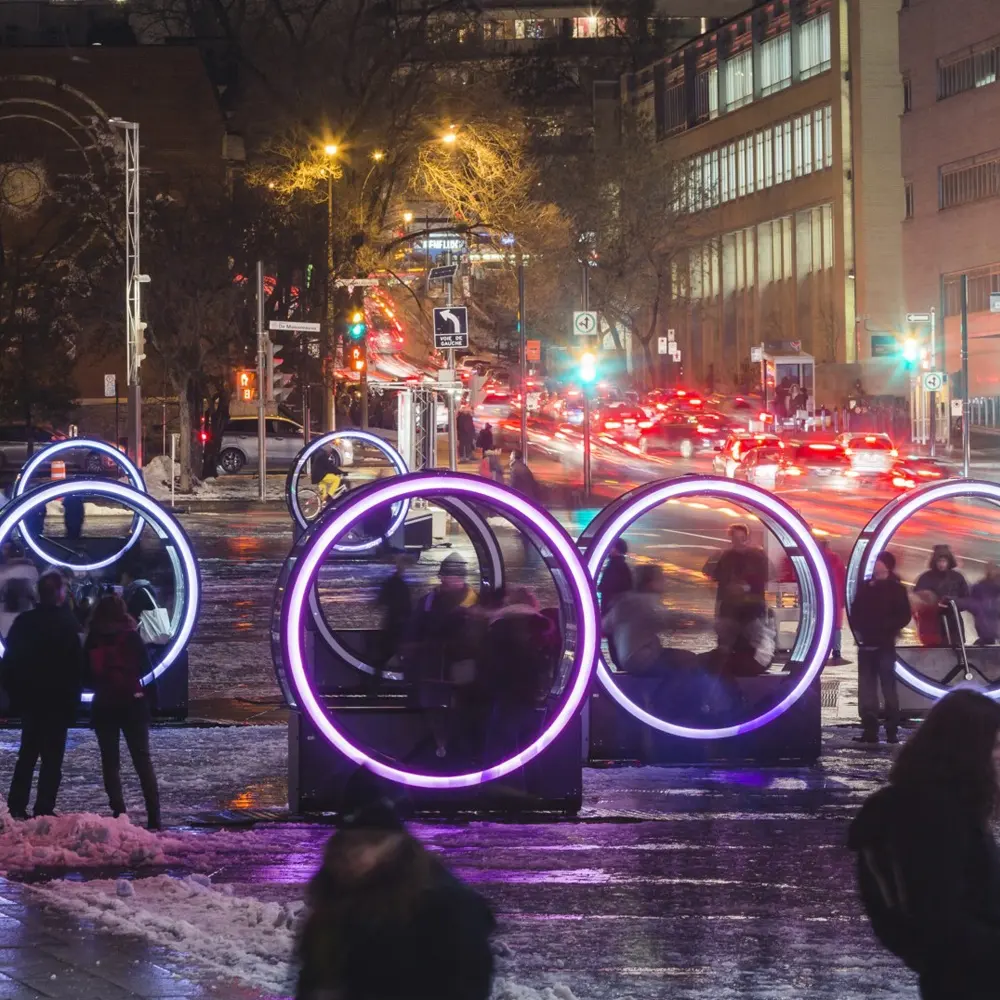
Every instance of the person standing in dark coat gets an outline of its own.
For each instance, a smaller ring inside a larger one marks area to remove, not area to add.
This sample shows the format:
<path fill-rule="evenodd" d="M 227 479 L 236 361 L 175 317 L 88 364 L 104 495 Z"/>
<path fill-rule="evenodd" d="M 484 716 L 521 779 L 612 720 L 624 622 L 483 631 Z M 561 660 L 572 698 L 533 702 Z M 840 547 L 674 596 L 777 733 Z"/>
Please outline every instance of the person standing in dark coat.
<path fill-rule="evenodd" d="M 540 492 L 537 480 L 525 461 L 523 453 L 518 449 L 511 452 L 510 467 L 510 484 L 511 488 L 521 493 L 529 499 L 537 503 L 539 499 Z"/>
<path fill-rule="evenodd" d="M 481 430 L 476 440 L 476 445 L 481 451 L 482 456 L 485 457 L 487 453 L 494 449 L 494 441 L 491 424 L 487 423 Z"/>
<path fill-rule="evenodd" d="M 872 578 L 861 584 L 851 607 L 850 620 L 858 642 L 858 676 L 859 710 L 863 733 L 856 740 L 863 743 L 877 743 L 879 728 L 879 687 L 885 704 L 887 743 L 897 743 L 900 716 L 895 665 L 895 648 L 899 632 L 910 622 L 911 612 L 907 590 L 895 573 L 895 557 L 889 552 L 883 552 L 876 561 Z"/>
<path fill-rule="evenodd" d="M 613 545 L 611 554 L 608 558 L 599 582 L 598 589 L 600 596 L 600 608 L 602 615 L 607 613 L 620 595 L 633 590 L 633 578 L 631 569 L 627 561 L 628 546 L 624 539 L 618 538 Z"/>
<path fill-rule="evenodd" d="M 78 495 L 73 495 L 63 498 L 64 522 L 67 540 L 77 540 L 81 538 L 85 514 L 84 499 Z"/>
<path fill-rule="evenodd" d="M 381 583 L 375 604 L 382 610 L 381 635 L 382 646 L 379 665 L 382 670 L 398 654 L 412 615 L 412 599 L 410 587 L 405 574 L 409 561 L 408 556 L 400 555 L 396 558 L 395 571 Z"/>
<path fill-rule="evenodd" d="M 150 754 L 150 711 L 141 681 L 152 669 L 147 649 L 139 635 L 136 622 L 129 614 L 122 598 L 114 594 L 102 597 L 93 614 L 85 646 L 88 660 L 88 677 L 93 690 L 92 723 L 99 746 L 104 784 L 113 816 L 118 817 L 127 811 L 122 788 L 120 768 L 120 735 L 124 737 L 143 792 L 147 813 L 147 824 L 150 829 L 161 829 L 158 785 Z"/>
<path fill-rule="evenodd" d="M 367 804 L 346 817 L 326 846 L 322 866 L 310 882 L 307 895 L 308 912 L 297 946 L 300 969 L 295 1000 L 488 1000 L 492 988 L 493 962 L 490 940 L 496 921 L 486 900 L 455 877 L 403 827 L 390 802 L 384 801 Z"/>
<path fill-rule="evenodd" d="M 1000 857 L 992 829 L 998 818 L 1000 750 L 1000 705 L 972 690 L 957 690 L 940 700 L 905 746 L 890 773 L 889 785 L 870 797 L 851 826 L 847 845 L 856 853 L 861 898 L 877 938 L 918 975 L 922 1000 L 995 1000 L 1000 991 Z"/>
<path fill-rule="evenodd" d="M 468 405 L 464 405 L 459 409 L 456 419 L 456 429 L 459 445 L 459 461 L 470 461 L 474 458 L 475 436 L 475 429 L 473 413 Z"/>
<path fill-rule="evenodd" d="M 940 544 L 934 547 L 928 570 L 921 574 L 914 587 L 915 596 L 918 603 L 917 621 L 920 640 L 924 646 L 940 646 L 946 644 L 946 634 L 944 630 L 942 602 L 965 600 L 971 595 L 966 578 L 957 570 L 957 561 L 948 545 Z"/>
<path fill-rule="evenodd" d="M 75 617 L 66 604 L 66 587 L 61 575 L 51 571 L 38 579 L 39 607 L 21 613 L 11 626 L 3 662 L 4 685 L 22 719 L 21 741 L 7 802 L 10 813 L 16 819 L 26 819 L 35 765 L 41 758 L 34 816 L 53 815 L 61 779 L 61 771 L 68 732 L 78 710 L 84 675 L 84 653 Z"/>
<path fill-rule="evenodd" d="M 759 630 L 757 624 L 766 617 L 766 586 L 771 573 L 771 568 L 764 549 L 750 544 L 750 533 L 746 524 L 734 523 L 729 528 L 731 547 L 711 557 L 704 566 L 703 573 L 717 583 L 716 606 L 716 628 L 720 652 L 726 657 L 738 646 L 744 651 L 750 642 L 749 637 Z"/>

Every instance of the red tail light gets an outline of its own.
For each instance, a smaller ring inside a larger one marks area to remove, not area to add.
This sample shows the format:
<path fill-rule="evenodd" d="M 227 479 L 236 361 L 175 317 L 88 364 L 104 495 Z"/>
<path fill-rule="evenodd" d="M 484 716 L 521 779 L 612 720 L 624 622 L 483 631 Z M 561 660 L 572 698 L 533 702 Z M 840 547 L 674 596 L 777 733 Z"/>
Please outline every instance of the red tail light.
<path fill-rule="evenodd" d="M 621 422 L 617 421 L 612 421 L 608 420 L 610 421 L 605 421 L 604 427 L 608 430 L 618 429 L 622 426 Z"/>
<path fill-rule="evenodd" d="M 796 467 L 792 466 L 788 466 L 785 470 L 786 475 L 797 477 L 802 475 L 803 471 Z"/>
<path fill-rule="evenodd" d="M 198 439 L 201 444 L 205 444 L 209 439 L 209 435 L 207 431 L 201 430 L 198 435 Z"/>
<path fill-rule="evenodd" d="M 638 427 L 642 429 L 648 429 L 653 426 L 653 422 L 649 420 L 638 421 Z"/>

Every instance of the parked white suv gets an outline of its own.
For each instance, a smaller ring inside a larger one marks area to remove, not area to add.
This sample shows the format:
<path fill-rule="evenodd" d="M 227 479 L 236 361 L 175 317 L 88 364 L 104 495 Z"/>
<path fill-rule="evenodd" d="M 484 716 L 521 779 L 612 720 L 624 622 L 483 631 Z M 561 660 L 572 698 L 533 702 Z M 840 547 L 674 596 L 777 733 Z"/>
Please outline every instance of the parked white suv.
<path fill-rule="evenodd" d="M 246 467 L 256 471 L 258 460 L 258 417 L 241 417 L 232 419 L 225 426 L 220 444 L 219 467 L 225 474 L 237 474 Z M 284 417 L 267 417 L 266 421 L 267 439 L 266 463 L 268 472 L 288 470 L 304 445 L 303 426 Z M 352 465 L 354 457 L 352 442 L 348 439 L 335 441 L 328 449 L 330 453 L 337 453 L 342 466 Z"/>

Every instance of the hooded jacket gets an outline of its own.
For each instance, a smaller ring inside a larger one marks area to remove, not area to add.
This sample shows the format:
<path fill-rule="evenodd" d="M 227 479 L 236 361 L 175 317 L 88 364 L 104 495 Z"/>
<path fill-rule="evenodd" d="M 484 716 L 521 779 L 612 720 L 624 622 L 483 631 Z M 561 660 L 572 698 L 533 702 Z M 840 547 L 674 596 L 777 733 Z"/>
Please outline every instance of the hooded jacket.
<path fill-rule="evenodd" d="M 957 569 L 957 562 L 948 545 L 935 545 L 928 569 L 918 579 L 915 586 L 916 591 L 929 591 L 942 600 L 967 598 L 969 594 L 969 587 L 965 578 Z M 935 565 L 940 558 L 947 558 L 948 568 L 941 572 Z"/>
<path fill-rule="evenodd" d="M 990 831 L 969 812 L 953 789 L 942 786 L 911 788 L 890 785 L 869 798 L 849 829 L 848 847 L 858 855 L 858 876 L 862 900 L 878 939 L 920 976 L 922 997 L 955 1000 L 995 1000 L 1000 991 L 1000 856 Z"/>

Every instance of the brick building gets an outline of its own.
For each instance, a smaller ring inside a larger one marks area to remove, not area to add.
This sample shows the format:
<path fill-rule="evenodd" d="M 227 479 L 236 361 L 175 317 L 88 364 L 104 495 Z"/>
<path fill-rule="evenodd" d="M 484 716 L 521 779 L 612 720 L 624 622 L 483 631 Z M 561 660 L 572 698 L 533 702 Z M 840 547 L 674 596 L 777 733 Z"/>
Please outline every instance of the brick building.
<path fill-rule="evenodd" d="M 873 344 L 898 330 L 903 314 L 900 226 L 903 202 L 898 123 L 902 92 L 894 52 L 898 0 L 774 0 L 757 5 L 623 82 L 623 98 L 652 119 L 666 156 L 690 172 L 692 183 L 686 210 L 701 213 L 712 237 L 702 250 L 691 254 L 678 281 L 687 299 L 664 318 L 663 327 L 675 327 L 685 360 L 685 374 L 702 381 L 711 376 L 723 384 L 752 380 L 751 348 L 762 343 L 798 343 L 824 367 L 819 371 L 820 395 L 841 397 L 859 376 L 872 392 L 903 391 L 893 378 L 895 365 L 873 357 Z"/>
<path fill-rule="evenodd" d="M 968 274 L 971 395 L 1000 396 L 1000 315 L 989 313 L 990 292 L 1000 292 L 1000 24 L 996 0 L 904 0 L 899 16 L 899 63 L 903 78 L 905 101 L 901 129 L 906 218 L 902 226 L 906 304 L 910 311 L 926 311 L 933 307 L 944 317 L 945 368 L 952 374 L 960 369 L 960 275 Z"/>

